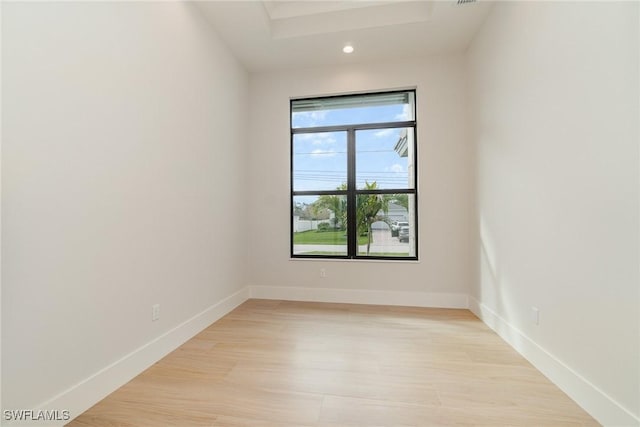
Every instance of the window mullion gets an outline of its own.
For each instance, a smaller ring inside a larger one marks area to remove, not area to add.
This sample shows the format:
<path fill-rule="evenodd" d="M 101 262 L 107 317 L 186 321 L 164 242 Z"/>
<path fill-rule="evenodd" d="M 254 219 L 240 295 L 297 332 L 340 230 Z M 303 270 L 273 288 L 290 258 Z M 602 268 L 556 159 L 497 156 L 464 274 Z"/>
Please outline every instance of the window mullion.
<path fill-rule="evenodd" d="M 357 233 L 356 192 L 356 159 L 355 155 L 356 151 L 355 146 L 355 129 L 351 128 L 347 130 L 347 218 L 347 232 L 348 256 L 353 257 L 357 256 L 357 244 L 358 238 Z"/>

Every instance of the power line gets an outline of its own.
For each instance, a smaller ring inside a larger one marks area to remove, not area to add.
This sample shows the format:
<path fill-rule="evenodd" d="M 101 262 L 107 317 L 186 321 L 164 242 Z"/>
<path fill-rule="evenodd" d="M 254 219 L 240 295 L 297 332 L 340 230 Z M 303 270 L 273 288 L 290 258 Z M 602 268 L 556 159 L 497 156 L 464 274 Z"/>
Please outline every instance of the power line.
<path fill-rule="evenodd" d="M 346 175 L 346 169 L 343 171 L 328 170 L 316 169 L 295 169 L 294 174 L 298 173 L 316 173 L 337 174 Z M 401 174 L 405 175 L 409 173 L 405 171 L 398 172 L 390 171 L 357 171 L 357 175 L 368 174 L 373 174 L 371 175 L 380 174 L 396 174 L 400 175 Z"/>
<path fill-rule="evenodd" d="M 330 155 L 343 154 L 347 154 L 347 152 L 345 151 L 321 151 L 319 152 L 295 152 L 292 154 L 297 155 Z M 356 154 L 363 153 L 370 153 L 397 152 L 394 150 L 356 150 Z"/>

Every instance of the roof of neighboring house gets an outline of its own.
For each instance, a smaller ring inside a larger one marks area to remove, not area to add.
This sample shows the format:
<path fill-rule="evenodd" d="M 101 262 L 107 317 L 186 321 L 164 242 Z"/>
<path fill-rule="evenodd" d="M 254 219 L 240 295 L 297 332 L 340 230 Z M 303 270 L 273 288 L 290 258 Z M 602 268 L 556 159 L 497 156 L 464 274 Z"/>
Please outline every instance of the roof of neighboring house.
<path fill-rule="evenodd" d="M 393 216 L 401 215 L 406 216 L 408 212 L 407 209 L 400 205 L 393 203 L 389 203 L 388 208 L 387 215 L 395 215 Z M 381 216 L 385 215 L 383 211 L 381 210 L 377 215 Z"/>
<path fill-rule="evenodd" d="M 401 205 L 399 205 L 394 203 L 389 203 L 388 208 L 388 210 L 389 212 L 394 211 L 400 211 L 404 213 L 408 212 L 407 211 L 407 209 Z"/>
<path fill-rule="evenodd" d="M 404 129 L 400 132 L 400 136 L 394 148 L 394 149 L 399 155 L 401 157 L 407 157 L 408 153 L 408 144 L 407 131 L 408 130 Z"/>

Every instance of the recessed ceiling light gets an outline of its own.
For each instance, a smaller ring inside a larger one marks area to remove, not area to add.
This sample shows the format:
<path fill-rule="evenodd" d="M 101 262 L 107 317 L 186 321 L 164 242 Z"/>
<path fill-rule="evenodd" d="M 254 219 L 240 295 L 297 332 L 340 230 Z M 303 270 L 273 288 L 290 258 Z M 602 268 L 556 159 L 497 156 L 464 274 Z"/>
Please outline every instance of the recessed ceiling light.
<path fill-rule="evenodd" d="M 345 45 L 342 49 L 344 53 L 348 54 L 353 52 L 354 50 L 353 46 L 349 44 Z"/>

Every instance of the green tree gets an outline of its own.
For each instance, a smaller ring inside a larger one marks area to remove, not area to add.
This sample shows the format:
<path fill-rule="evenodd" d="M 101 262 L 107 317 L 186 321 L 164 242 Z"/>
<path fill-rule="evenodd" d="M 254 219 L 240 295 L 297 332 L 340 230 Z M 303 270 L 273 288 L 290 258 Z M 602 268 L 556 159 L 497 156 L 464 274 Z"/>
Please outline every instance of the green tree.
<path fill-rule="evenodd" d="M 356 227 L 357 237 L 363 235 L 367 235 L 367 255 L 370 255 L 370 247 L 372 240 L 372 232 L 371 227 L 374 222 L 384 219 L 388 211 L 389 203 L 396 200 L 398 196 L 402 195 L 393 196 L 384 194 L 361 194 L 357 195 L 356 206 Z M 314 209 L 318 210 L 327 209 L 333 212 L 336 221 L 339 221 L 341 230 L 345 230 L 347 223 L 347 208 L 346 197 L 339 195 L 322 195 L 314 203 Z M 374 190 L 378 189 L 376 181 L 370 183 L 365 181 L 365 190 Z M 343 183 L 336 189 L 342 191 L 347 190 L 347 183 Z M 379 215 L 381 211 L 385 215 Z"/>
<path fill-rule="evenodd" d="M 396 194 L 391 197 L 391 202 L 401 206 L 408 210 L 409 209 L 408 194 Z"/>
<path fill-rule="evenodd" d="M 378 214 L 381 210 L 386 215 L 388 211 L 389 199 L 388 195 L 380 194 L 357 194 L 356 213 L 357 229 L 358 235 L 367 233 L 367 255 L 370 255 L 370 247 L 372 240 L 372 234 L 371 225 L 375 222 L 384 218 Z M 373 190 L 377 189 L 377 182 L 370 183 L 365 181 L 365 190 Z"/>
<path fill-rule="evenodd" d="M 334 213 L 335 220 L 333 226 L 342 230 L 346 229 L 347 212 L 346 197 L 339 195 L 323 195 L 318 198 L 314 204 L 320 209 L 327 209 Z M 345 182 L 336 189 L 342 191 L 346 190 L 347 186 Z"/>
<path fill-rule="evenodd" d="M 294 209 L 294 215 L 296 215 L 305 220 L 312 219 L 312 216 L 309 210 L 309 205 L 303 202 L 299 202 L 295 204 Z"/>
<path fill-rule="evenodd" d="M 324 220 L 329 219 L 330 215 L 329 209 L 326 208 L 318 205 L 314 203 L 308 206 L 308 208 L 312 219 L 315 220 Z"/>

